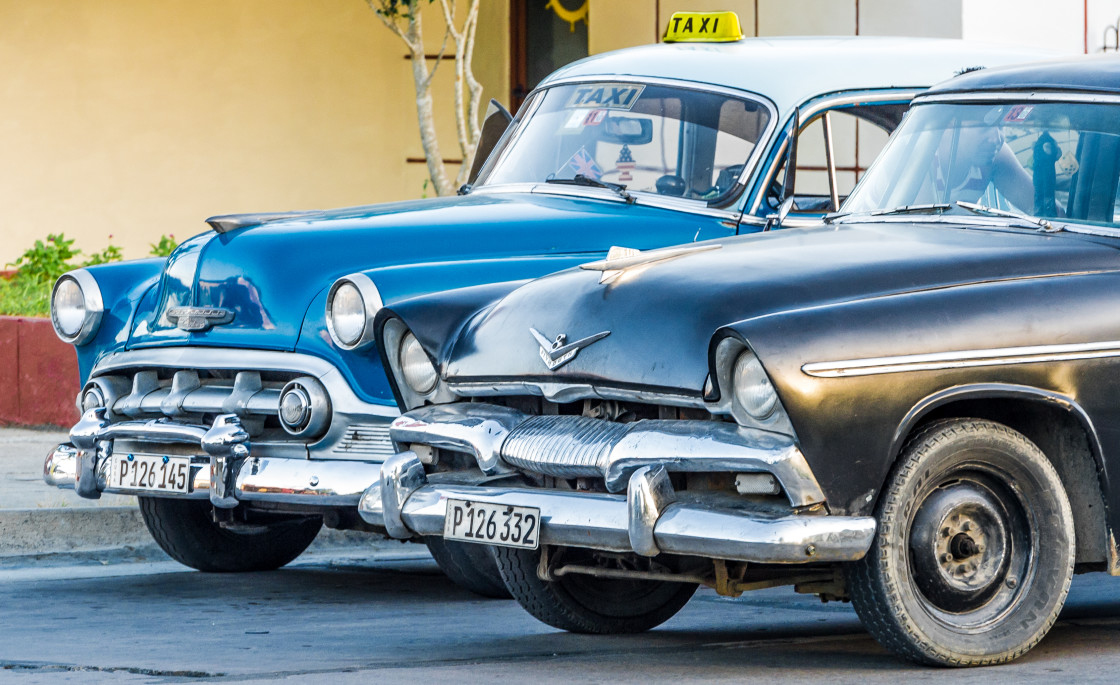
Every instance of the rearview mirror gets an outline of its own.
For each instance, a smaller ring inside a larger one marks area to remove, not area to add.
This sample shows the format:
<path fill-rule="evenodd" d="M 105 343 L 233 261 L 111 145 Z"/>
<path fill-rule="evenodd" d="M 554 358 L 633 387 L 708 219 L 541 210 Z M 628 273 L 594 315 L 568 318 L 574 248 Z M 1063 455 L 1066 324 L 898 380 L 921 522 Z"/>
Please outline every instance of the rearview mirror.
<path fill-rule="evenodd" d="M 609 143 L 625 145 L 640 145 L 650 143 L 653 138 L 653 124 L 651 119 L 634 117 L 607 117 L 602 123 L 602 128 L 598 137 L 600 141 Z"/>

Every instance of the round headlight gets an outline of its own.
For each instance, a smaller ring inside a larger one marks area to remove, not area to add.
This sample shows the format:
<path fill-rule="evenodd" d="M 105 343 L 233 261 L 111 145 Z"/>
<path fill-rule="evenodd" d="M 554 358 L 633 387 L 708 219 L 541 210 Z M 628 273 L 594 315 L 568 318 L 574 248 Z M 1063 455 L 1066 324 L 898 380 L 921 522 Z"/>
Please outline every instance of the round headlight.
<path fill-rule="evenodd" d="M 359 340 L 365 327 L 365 306 L 360 293 L 352 283 L 344 283 L 337 288 L 331 301 L 330 314 L 330 320 L 335 336 L 345 345 L 353 345 Z"/>
<path fill-rule="evenodd" d="M 51 297 L 50 311 L 52 323 L 57 335 L 65 342 L 80 345 L 92 338 L 99 326 L 103 312 L 103 303 L 100 291 L 95 280 L 91 274 L 83 269 L 65 274 L 56 281 Z"/>
<path fill-rule="evenodd" d="M 400 343 L 399 360 L 402 377 L 406 384 L 417 394 L 424 395 L 432 391 L 435 387 L 439 376 L 416 337 L 410 332 L 405 335 Z"/>
<path fill-rule="evenodd" d="M 329 425 L 331 414 L 329 398 L 325 389 L 318 381 L 310 377 L 301 377 L 288 382 L 281 390 L 278 407 L 278 417 L 285 430 L 295 436 L 312 438 L 322 434 Z"/>
<path fill-rule="evenodd" d="M 83 394 L 81 400 L 81 411 L 84 413 L 90 410 L 103 407 L 105 406 L 105 399 L 98 387 L 89 387 Z"/>
<path fill-rule="evenodd" d="M 363 347 L 373 342 L 372 321 L 382 305 L 380 294 L 371 279 L 363 274 L 353 274 L 340 279 L 334 283 L 328 293 L 326 305 L 326 321 L 329 333 L 336 344 L 343 349 L 351 350 Z"/>
<path fill-rule="evenodd" d="M 85 318 L 86 312 L 84 297 L 80 286 L 72 279 L 63 279 L 59 283 L 54 294 L 53 308 L 55 324 L 60 335 L 71 338 L 76 337 L 80 331 Z"/>
<path fill-rule="evenodd" d="M 765 371 L 754 354 L 748 351 L 740 355 L 736 361 L 733 372 L 733 378 L 735 401 L 754 419 L 766 419 L 773 413 L 778 403 L 778 397 Z"/>

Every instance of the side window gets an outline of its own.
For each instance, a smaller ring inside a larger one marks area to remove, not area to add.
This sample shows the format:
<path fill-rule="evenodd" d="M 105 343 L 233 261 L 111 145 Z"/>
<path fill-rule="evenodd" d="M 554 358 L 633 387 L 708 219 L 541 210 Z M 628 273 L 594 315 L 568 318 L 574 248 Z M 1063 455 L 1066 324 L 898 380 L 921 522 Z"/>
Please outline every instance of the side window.
<path fill-rule="evenodd" d="M 889 136 L 889 131 L 842 110 L 834 110 L 827 113 L 831 129 L 832 149 L 832 171 L 835 176 L 838 204 L 844 200 L 882 149 Z M 825 130 L 826 115 L 822 114 L 811 121 L 801 131 L 798 144 L 795 183 L 796 211 L 817 213 L 834 211 L 830 181 L 830 172 Z"/>
<path fill-rule="evenodd" d="M 835 211 L 859 181 L 886 144 L 890 134 L 898 124 L 909 106 L 905 104 L 892 103 L 829 110 L 815 116 L 801 127 L 798 139 L 796 172 L 793 191 L 795 202 L 793 213 L 817 215 Z M 771 185 L 765 201 L 770 210 L 775 210 L 780 202 L 779 195 L 785 182 L 784 164 Z M 831 137 L 831 166 L 828 146 Z M 832 182 L 835 182 L 835 202 L 833 194 Z"/>

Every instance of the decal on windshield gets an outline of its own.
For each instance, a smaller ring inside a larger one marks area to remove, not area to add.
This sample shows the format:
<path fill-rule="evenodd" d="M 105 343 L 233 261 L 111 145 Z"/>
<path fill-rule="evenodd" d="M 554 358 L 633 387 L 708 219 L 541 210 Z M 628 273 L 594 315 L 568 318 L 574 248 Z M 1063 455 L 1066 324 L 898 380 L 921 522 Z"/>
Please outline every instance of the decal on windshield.
<path fill-rule="evenodd" d="M 573 175 L 581 175 L 595 180 L 599 180 L 603 174 L 603 170 L 596 162 L 594 158 L 585 147 L 581 147 L 557 172 L 558 177 L 563 175 L 565 171 L 570 169 Z"/>
<path fill-rule="evenodd" d="M 592 84 L 576 87 L 575 92 L 564 107 L 568 109 L 575 108 L 586 108 L 630 110 L 637 101 L 645 86 L 629 84 L 607 84 Z"/>

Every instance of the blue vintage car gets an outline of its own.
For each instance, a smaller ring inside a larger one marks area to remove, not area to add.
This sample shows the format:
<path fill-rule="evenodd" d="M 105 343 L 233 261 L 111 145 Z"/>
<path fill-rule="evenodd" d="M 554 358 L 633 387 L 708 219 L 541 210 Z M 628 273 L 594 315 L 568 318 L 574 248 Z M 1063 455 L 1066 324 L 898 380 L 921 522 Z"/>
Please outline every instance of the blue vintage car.
<path fill-rule="evenodd" d="M 779 206 L 817 216 L 835 208 L 873 155 L 868 141 L 886 138 L 920 90 L 963 69 L 1028 59 L 1033 53 L 922 39 L 817 38 L 739 40 L 721 44 L 660 44 L 595 56 L 555 72 L 531 94 L 514 121 L 498 108 L 486 123 L 495 146 L 460 196 L 323 211 L 214 217 L 207 221 L 213 229 L 185 241 L 169 258 L 84 268 L 68 273 L 55 285 L 50 312 L 60 338 L 76 346 L 83 386 L 77 401 L 83 416 L 45 463 L 45 481 L 95 499 L 103 492 L 134 494 L 155 541 L 176 560 L 206 572 L 277 568 L 300 555 L 322 526 L 363 529 L 355 505 L 394 451 L 387 429 L 399 412 L 373 339 L 373 317 L 384 304 L 435 291 L 484 288 L 529 279 L 606 256 L 612 244 L 646 249 L 772 228 Z M 478 548 L 436 540 L 431 543 L 438 562 L 456 581 L 487 594 L 506 592 L 493 576 L 480 576 L 470 555 Z M 439 316 L 455 317 L 453 296 Z M 851 141 L 862 135 L 862 159 Z"/>

